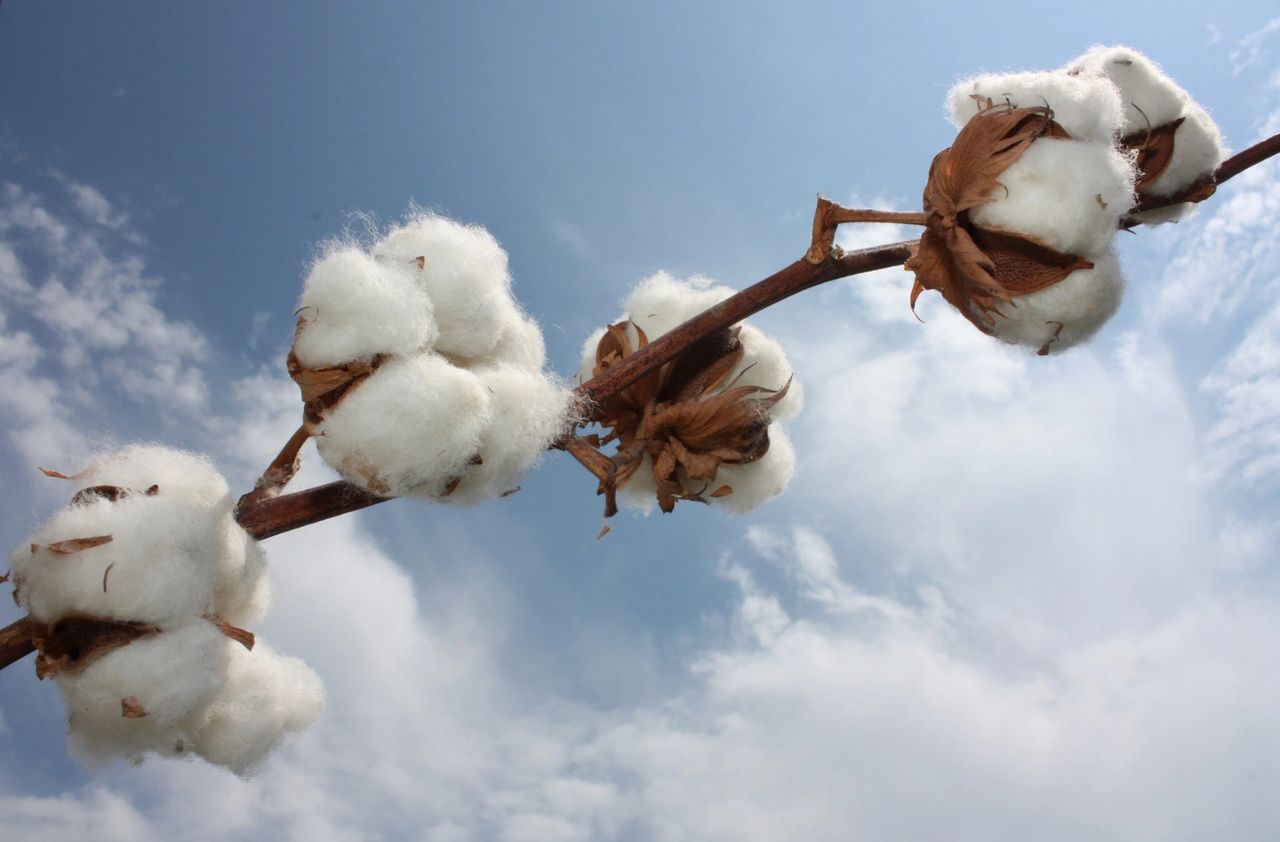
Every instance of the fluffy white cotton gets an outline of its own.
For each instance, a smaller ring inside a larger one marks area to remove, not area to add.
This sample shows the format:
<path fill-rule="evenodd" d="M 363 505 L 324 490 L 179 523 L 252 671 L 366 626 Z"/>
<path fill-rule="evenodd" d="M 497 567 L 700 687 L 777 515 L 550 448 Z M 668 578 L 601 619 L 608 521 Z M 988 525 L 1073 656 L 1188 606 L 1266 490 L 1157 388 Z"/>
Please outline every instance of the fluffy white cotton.
<path fill-rule="evenodd" d="M 1086 257 L 1109 249 L 1121 218 L 1132 208 L 1135 172 L 1130 158 L 1111 145 L 1064 139 L 1040 138 L 1032 143 L 1022 155 L 998 177 L 1005 190 L 995 190 L 994 200 L 970 212 L 970 219 L 979 225 L 1012 231 L 1030 236 L 1062 252 Z"/>
<path fill-rule="evenodd" d="M 1143 193 L 1161 197 L 1175 194 L 1216 170 L 1227 153 L 1219 129 L 1203 107 L 1147 57 L 1127 46 L 1094 47 L 1069 66 L 1069 72 L 1085 77 L 1106 78 L 1118 87 L 1124 106 L 1124 123 L 1121 135 L 1132 136 L 1183 119 L 1174 135 L 1174 151 L 1165 170 L 1141 189 Z M 1175 220 L 1189 214 L 1194 208 L 1190 203 L 1138 214 L 1138 219 L 1148 224 Z"/>
<path fill-rule="evenodd" d="M 689 319 L 734 294 L 733 288 L 716 284 L 708 278 L 695 276 L 687 280 L 679 280 L 663 270 L 643 280 L 634 288 L 625 305 L 624 318 L 628 318 L 644 332 L 650 341 L 670 331 Z"/>
<path fill-rule="evenodd" d="M 343 247 L 330 252 L 317 261 L 307 276 L 299 304 L 299 313 L 302 323 L 294 343 L 294 351 L 304 367 L 319 368 L 369 358 L 377 354 L 410 353 L 434 341 L 438 331 L 431 299 L 425 293 L 416 275 L 418 268 L 416 262 L 389 260 L 380 261 L 357 247 Z"/>
<path fill-rule="evenodd" d="M 60 673 L 56 679 L 67 706 L 72 751 L 93 765 L 115 758 L 141 759 L 143 755 L 179 756 L 191 751 L 193 718 L 214 698 L 225 682 L 228 658 L 226 637 L 211 623 L 195 618 L 185 625 L 140 639 L 97 658 L 82 669 Z M 123 715 L 121 702 L 131 698 L 147 715 L 132 719 Z"/>
<path fill-rule="evenodd" d="M 546 375 L 513 366 L 505 365 L 476 370 L 476 375 L 490 396 L 491 420 L 481 439 L 477 452 L 482 463 L 466 467 L 455 490 L 443 499 L 448 503 L 469 504 L 496 497 L 516 486 L 520 478 L 538 463 L 550 444 L 568 429 L 576 405 L 574 393 Z"/>
<path fill-rule="evenodd" d="M 225 682 L 221 690 L 196 718 L 192 728 L 192 746 L 203 758 L 245 776 L 256 770 L 270 753 L 290 735 L 313 725 L 325 706 L 325 692 L 318 676 L 300 659 L 280 655 L 259 641 L 251 652 L 233 641 L 225 641 L 226 656 L 229 660 Z"/>
<path fill-rule="evenodd" d="M 743 465 L 722 465 L 718 471 L 711 490 L 721 485 L 729 485 L 733 490 L 732 494 L 711 500 L 711 504 L 734 514 L 744 514 L 756 508 L 784 491 L 794 475 L 796 460 L 795 450 L 783 427 L 776 422 L 769 427 L 770 447 L 766 454 L 754 462 Z"/>
<path fill-rule="evenodd" d="M 392 358 L 326 413 L 315 440 L 321 456 L 347 479 L 375 493 L 386 495 L 436 497 L 452 479 L 460 476 L 478 450 L 491 419 L 490 392 L 473 372 L 455 366 L 437 354 L 420 354 L 409 358 Z"/>
<path fill-rule="evenodd" d="M 1226 157 L 1226 148 L 1219 129 L 1205 109 L 1197 103 L 1189 102 L 1184 113 L 1185 120 L 1177 129 L 1174 136 L 1174 151 L 1169 164 L 1161 175 L 1145 186 L 1144 192 L 1157 196 L 1169 196 L 1187 187 L 1206 175 L 1214 172 Z"/>
<path fill-rule="evenodd" d="M 65 485 L 77 502 L 59 511 L 16 549 L 11 560 L 22 603 L 34 618 L 47 622 L 72 613 L 152 623 L 164 627 L 208 611 L 231 621 L 257 621 L 270 601 L 263 554 L 258 544 L 234 522 L 234 504 L 225 481 L 204 456 L 153 445 L 136 445 L 97 458 Z M 110 542 L 65 554 L 48 548 L 64 541 L 110 535 Z M 93 492 L 95 486 L 122 489 L 124 496 L 114 501 Z"/>
<path fill-rule="evenodd" d="M 1047 347 L 1049 353 L 1055 353 L 1079 344 L 1093 335 L 1118 309 L 1123 294 L 1123 277 L 1115 252 L 1107 252 L 1090 258 L 1095 268 L 1075 271 L 1057 284 L 1030 294 L 1013 298 L 1012 303 L 1001 303 L 995 316 L 994 335 L 1003 341 L 1039 350 Z"/>
<path fill-rule="evenodd" d="M 794 378 L 794 372 L 780 342 L 764 333 L 753 325 L 743 324 L 740 328 L 739 338 L 744 348 L 743 358 L 725 380 L 737 386 L 755 386 L 769 390 L 780 390 L 790 381 L 790 386 L 783 398 L 771 406 L 771 414 L 774 419 L 783 420 L 795 417 L 803 408 L 804 392 L 802 384 Z"/>
<path fill-rule="evenodd" d="M 1106 77 L 1068 75 L 1061 72 L 1022 72 L 1013 74 L 983 75 L 964 80 L 952 87 L 947 96 L 946 105 L 949 119 L 959 130 L 985 106 L 988 99 L 998 105 L 1007 102 L 1016 107 L 1047 106 L 1052 109 L 1055 121 L 1075 139 L 1111 144 L 1123 124 L 1123 112 L 1119 92 Z"/>
<path fill-rule="evenodd" d="M 1169 123 L 1181 115 L 1189 98 L 1186 92 L 1169 78 L 1156 64 L 1138 51 L 1122 46 L 1095 46 L 1067 66 L 1066 71 L 1077 76 L 1106 78 L 1116 86 L 1120 95 L 1123 111 L 1122 134 L 1128 134 Z"/>
<path fill-rule="evenodd" d="M 409 267 L 431 300 L 440 332 L 434 347 L 441 353 L 470 358 L 482 357 L 492 351 L 504 331 L 522 316 L 511 298 L 507 256 L 492 234 L 478 226 L 469 226 L 435 215 L 421 214 L 392 230 L 373 247 L 373 255 L 394 265 Z"/>
<path fill-rule="evenodd" d="M 137 493 L 116 501 L 96 497 L 60 510 L 12 553 L 11 562 L 22 606 L 36 619 L 47 622 L 74 613 L 151 623 L 165 627 L 213 609 L 213 591 L 218 578 L 219 523 L 208 510 L 161 490 L 154 496 Z M 70 540 L 110 535 L 110 543 L 61 554 L 50 547 Z"/>
<path fill-rule="evenodd" d="M 475 362 L 479 365 L 498 365 L 503 364 L 515 366 L 529 372 L 541 372 L 546 362 L 545 342 L 540 327 L 533 318 L 521 314 L 518 318 L 508 323 L 500 335 L 497 344 L 487 355 Z"/>

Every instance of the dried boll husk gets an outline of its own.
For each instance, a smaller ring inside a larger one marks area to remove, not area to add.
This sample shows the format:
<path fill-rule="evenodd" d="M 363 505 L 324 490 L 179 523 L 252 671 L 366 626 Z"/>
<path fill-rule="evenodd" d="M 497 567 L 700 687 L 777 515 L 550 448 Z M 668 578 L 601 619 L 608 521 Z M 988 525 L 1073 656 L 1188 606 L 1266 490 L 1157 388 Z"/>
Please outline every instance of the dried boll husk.
<path fill-rule="evenodd" d="M 1005 342 L 1034 349 L 1042 355 L 1066 350 L 1089 339 L 1116 313 L 1122 299 L 1124 283 L 1119 262 L 1113 251 L 1093 256 L 1091 268 L 1076 270 L 1054 285 L 1028 294 L 1014 297 L 1008 302 L 998 305 L 990 327 L 992 335 Z"/>
<path fill-rule="evenodd" d="M 370 358 L 380 354 L 405 354 L 433 344 L 439 333 L 432 302 L 411 272 L 411 266 L 379 261 L 359 248 L 348 246 L 331 251 L 315 263 L 307 276 L 299 303 L 299 322 L 293 350 L 299 363 L 308 368 L 322 368 Z"/>
<path fill-rule="evenodd" d="M 492 417 L 489 392 L 474 373 L 455 366 L 440 355 L 426 353 L 407 358 L 392 358 L 325 413 L 316 430 L 316 445 L 322 457 L 346 479 L 376 495 L 438 498 L 475 457 Z"/>

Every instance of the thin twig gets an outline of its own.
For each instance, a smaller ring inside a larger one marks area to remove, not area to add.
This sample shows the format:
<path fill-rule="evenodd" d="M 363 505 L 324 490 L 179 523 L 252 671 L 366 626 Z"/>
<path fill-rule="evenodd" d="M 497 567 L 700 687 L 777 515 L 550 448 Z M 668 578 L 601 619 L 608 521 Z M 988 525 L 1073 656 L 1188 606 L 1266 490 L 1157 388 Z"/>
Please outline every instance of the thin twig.
<path fill-rule="evenodd" d="M 32 641 L 33 625 L 29 618 L 24 617 L 0 630 L 0 670 L 17 661 L 34 651 L 34 645 Z"/>
<path fill-rule="evenodd" d="M 242 496 L 237 503 L 237 507 L 250 506 L 262 500 L 277 496 L 296 474 L 300 466 L 300 451 L 312 434 L 305 422 L 293 434 L 256 483 L 254 489 Z"/>

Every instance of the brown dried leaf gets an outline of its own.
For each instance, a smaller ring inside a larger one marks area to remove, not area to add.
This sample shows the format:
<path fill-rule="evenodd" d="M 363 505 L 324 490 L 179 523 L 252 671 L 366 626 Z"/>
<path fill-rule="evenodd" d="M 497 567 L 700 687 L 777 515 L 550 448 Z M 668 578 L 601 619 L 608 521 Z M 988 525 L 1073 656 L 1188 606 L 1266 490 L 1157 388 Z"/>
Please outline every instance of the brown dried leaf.
<path fill-rule="evenodd" d="M 292 349 L 287 360 L 287 368 L 291 377 L 299 387 L 304 405 L 304 417 L 308 425 L 314 426 L 319 423 L 325 411 L 337 405 L 347 394 L 375 371 L 385 359 L 385 355 L 377 355 L 366 361 L 357 361 L 335 366 L 313 369 L 305 368 L 298 360 Z M 299 326 L 304 323 L 300 319 Z"/>
<path fill-rule="evenodd" d="M 606 536 L 611 530 L 610 525 L 606 523 L 602 527 L 596 536 L 596 540 L 599 540 Z"/>
<path fill-rule="evenodd" d="M 740 330 L 727 328 L 709 334 L 691 345 L 669 364 L 663 385 L 657 397 L 659 401 L 683 401 L 692 400 L 711 392 L 735 368 L 742 358 L 744 349 L 738 337 Z"/>
<path fill-rule="evenodd" d="M 1012 232 L 978 226 L 974 226 L 972 233 L 973 242 L 991 259 L 992 276 L 1002 289 L 1012 296 L 1026 295 L 1056 284 L 1076 270 L 1093 268 L 1093 262 L 1055 250 L 1032 238 Z"/>
<path fill-rule="evenodd" d="M 122 716 L 125 718 L 134 719 L 146 717 L 150 714 L 140 703 L 136 696 L 129 696 L 121 699 Z"/>
<path fill-rule="evenodd" d="M 728 485 L 722 485 L 712 492 L 709 496 L 713 498 L 718 498 L 727 496 L 733 493 L 732 487 Z"/>
<path fill-rule="evenodd" d="M 41 548 L 60 555 L 66 555 L 110 543 L 114 538 L 110 535 L 95 536 L 63 540 L 45 546 L 31 544 L 31 552 L 35 555 Z"/>
<path fill-rule="evenodd" d="M 251 651 L 254 647 L 256 642 L 256 637 L 252 632 L 225 622 L 214 616 L 206 615 L 206 619 L 208 619 L 216 625 L 223 635 L 243 645 L 246 649 Z"/>
<path fill-rule="evenodd" d="M 79 669 L 101 656 L 133 641 L 160 631 L 157 627 L 141 623 L 120 621 L 91 616 L 69 615 L 46 625 L 35 625 L 31 637 L 37 651 L 36 667 L 37 677 L 41 679 L 55 675 L 62 671 Z"/>
<path fill-rule="evenodd" d="M 500 498 L 506 498 L 511 496 L 517 493 L 521 490 L 521 486 L 515 486 L 515 487 L 508 489 L 504 491 L 500 494 Z"/>
<path fill-rule="evenodd" d="M 103 592 L 106 593 L 108 589 L 108 580 L 109 574 L 115 565 L 115 562 L 113 562 L 107 566 L 103 573 L 102 586 Z"/>
<path fill-rule="evenodd" d="M 112 485 L 98 485 L 83 488 L 73 496 L 70 505 L 85 505 L 99 499 L 104 499 L 112 502 L 116 502 L 132 494 L 134 490 Z"/>
<path fill-rule="evenodd" d="M 39 467 L 38 469 L 45 477 L 67 480 L 79 479 L 79 475 L 69 475 L 56 471 Z"/>
<path fill-rule="evenodd" d="M 1136 166 L 1140 174 L 1136 184 L 1136 189 L 1141 192 L 1167 169 L 1174 152 L 1176 131 L 1186 118 L 1180 117 L 1173 122 L 1128 135 L 1120 140 L 1120 148 L 1133 150 L 1137 152 Z"/>

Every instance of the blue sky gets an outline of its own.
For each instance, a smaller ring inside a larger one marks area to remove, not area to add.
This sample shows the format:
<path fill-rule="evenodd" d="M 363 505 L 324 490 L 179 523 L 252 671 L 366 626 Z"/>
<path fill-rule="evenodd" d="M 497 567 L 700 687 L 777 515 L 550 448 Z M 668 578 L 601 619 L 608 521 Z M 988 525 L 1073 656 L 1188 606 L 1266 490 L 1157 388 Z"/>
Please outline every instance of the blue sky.
<path fill-rule="evenodd" d="M 594 482 L 566 459 L 550 457 L 511 499 L 464 511 L 400 501 L 267 542 L 279 598 L 262 634 L 321 673 L 331 694 L 325 719 L 248 782 L 191 762 L 84 771 L 67 756 L 57 690 L 22 664 L 0 673 L 0 812 L 16 837 L 47 839 L 335 839 L 1270 839 L 1278 825 L 1280 565 L 1274 515 L 1280 471 L 1280 188 L 1274 163 L 1234 181 L 1190 220 L 1124 242 L 1128 295 L 1120 316 L 1086 349 L 1042 361 L 993 344 L 929 297 L 912 318 L 901 271 L 832 284 L 772 309 L 757 322 L 784 341 L 809 398 L 792 431 L 801 467 L 789 494 L 744 519 L 685 505 L 669 517 L 622 515 L 602 542 Z M 804 251 L 815 192 L 857 204 L 915 207 L 931 155 L 950 141 L 941 98 L 962 74 L 1060 65 L 1094 43 L 1127 43 L 1147 52 L 1212 111 L 1235 149 L 1280 129 L 1280 23 L 1272 3 L 1007 5 L 857 4 L 248 4 L 6 3 L 0 9 L 0 461 L 10 492 L 0 531 L 11 547 L 64 500 L 34 466 L 65 468 L 111 442 L 153 440 L 210 452 L 235 486 L 246 488 L 297 422 L 296 393 L 282 371 L 301 274 L 324 238 L 403 215 L 411 201 L 490 228 L 509 252 L 519 300 L 543 325 L 553 369 L 572 372 L 585 335 L 616 316 L 629 287 L 658 268 L 744 287 Z M 893 229 L 850 232 L 846 245 L 906 237 Z M 301 483 L 329 478 L 312 451 Z"/>

